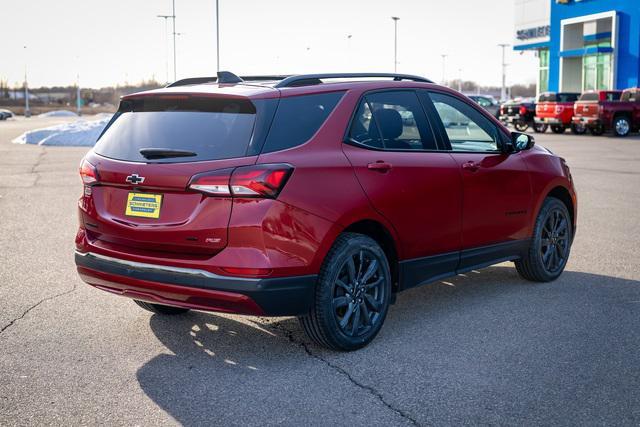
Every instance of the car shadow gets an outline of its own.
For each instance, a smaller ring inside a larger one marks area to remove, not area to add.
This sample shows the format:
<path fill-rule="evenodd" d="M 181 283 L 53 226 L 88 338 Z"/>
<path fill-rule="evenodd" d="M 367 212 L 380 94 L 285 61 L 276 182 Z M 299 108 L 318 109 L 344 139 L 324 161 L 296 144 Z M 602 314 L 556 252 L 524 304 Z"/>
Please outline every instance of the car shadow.
<path fill-rule="evenodd" d="M 141 366 L 136 378 L 146 395 L 181 424 L 323 424 L 367 423 L 373 409 L 360 410 L 348 402 L 362 402 L 376 410 L 378 423 L 400 423 L 404 421 L 388 407 L 408 407 L 417 423 L 462 422 L 471 420 L 482 423 L 553 422 L 573 412 L 576 421 L 624 421 L 624 410 L 611 419 L 609 406 L 619 394 L 625 402 L 640 402 L 638 359 L 640 316 L 640 282 L 567 270 L 555 283 L 538 284 L 521 280 L 513 268 L 500 266 L 469 273 L 400 294 L 380 334 L 368 347 L 353 353 L 329 352 L 310 343 L 294 318 L 269 319 L 193 312 L 176 317 L 150 316 L 150 328 L 167 350 Z"/>

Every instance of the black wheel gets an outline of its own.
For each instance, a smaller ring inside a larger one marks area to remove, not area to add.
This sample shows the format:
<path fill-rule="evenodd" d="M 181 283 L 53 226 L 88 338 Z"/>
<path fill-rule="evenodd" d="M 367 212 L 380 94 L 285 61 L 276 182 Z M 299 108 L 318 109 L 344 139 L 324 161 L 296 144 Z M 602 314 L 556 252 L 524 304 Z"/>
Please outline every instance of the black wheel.
<path fill-rule="evenodd" d="M 631 126 L 628 117 L 624 116 L 619 116 L 614 119 L 613 126 L 614 134 L 620 137 L 624 137 L 628 135 L 631 129 Z"/>
<path fill-rule="evenodd" d="M 314 304 L 309 314 L 298 318 L 307 334 L 317 344 L 336 350 L 349 351 L 360 349 L 370 343 L 380 330 L 388 312 L 391 289 L 390 268 L 384 252 L 374 240 L 364 235 L 353 233 L 342 233 L 335 242 L 324 261 L 317 283 Z"/>
<path fill-rule="evenodd" d="M 541 123 L 537 123 L 533 125 L 534 132 L 539 133 L 545 133 L 549 125 Z"/>
<path fill-rule="evenodd" d="M 518 121 L 514 123 L 514 127 L 516 130 L 520 132 L 524 132 L 529 128 L 529 124 L 527 122 L 523 121 Z"/>
<path fill-rule="evenodd" d="M 589 130 L 591 134 L 595 136 L 599 136 L 603 134 L 604 132 L 604 127 L 601 125 L 597 125 L 599 126 L 590 127 Z"/>
<path fill-rule="evenodd" d="M 565 132 L 565 127 L 562 125 L 554 125 L 550 127 L 552 132 L 557 134 L 561 134 Z"/>
<path fill-rule="evenodd" d="M 580 135 L 585 134 L 587 130 L 586 126 L 583 124 L 576 124 L 572 123 L 571 126 L 571 131 L 573 134 Z"/>
<path fill-rule="evenodd" d="M 531 281 L 546 282 L 554 280 L 564 271 L 569 255 L 572 242 L 572 222 L 566 206 L 558 199 L 549 196 L 545 201 L 537 217 L 533 237 L 529 249 L 522 259 L 515 261 L 516 268 L 519 274 L 524 278 Z"/>
<path fill-rule="evenodd" d="M 169 306 L 144 302 L 145 301 L 133 300 L 137 305 L 146 310 L 157 314 L 164 315 L 176 315 L 185 313 L 189 311 L 189 309 L 178 307 Z"/>

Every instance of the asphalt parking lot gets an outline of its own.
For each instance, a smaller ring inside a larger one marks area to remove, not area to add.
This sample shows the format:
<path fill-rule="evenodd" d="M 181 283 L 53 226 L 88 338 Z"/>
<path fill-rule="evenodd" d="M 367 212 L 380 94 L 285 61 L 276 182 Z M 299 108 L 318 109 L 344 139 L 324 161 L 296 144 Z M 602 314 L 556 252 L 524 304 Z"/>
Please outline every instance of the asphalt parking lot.
<path fill-rule="evenodd" d="M 331 353 L 309 343 L 295 319 L 268 319 L 192 312 L 181 317 L 165 318 L 143 311 L 128 300 L 101 292 L 81 283 L 75 272 L 72 255 L 76 223 L 76 200 L 82 190 L 76 168 L 87 148 L 20 146 L 9 142 L 26 129 L 48 125 L 52 120 L 35 118 L 0 122 L 0 425 L 96 425 L 202 424 L 223 425 L 431 425 L 474 424 L 515 425 L 639 425 L 640 416 L 640 139 L 544 134 L 535 139 L 569 161 L 579 194 L 578 232 L 566 273 L 553 284 L 533 284 L 522 280 L 508 263 L 401 293 L 378 337 L 369 347 L 354 353 Z"/>

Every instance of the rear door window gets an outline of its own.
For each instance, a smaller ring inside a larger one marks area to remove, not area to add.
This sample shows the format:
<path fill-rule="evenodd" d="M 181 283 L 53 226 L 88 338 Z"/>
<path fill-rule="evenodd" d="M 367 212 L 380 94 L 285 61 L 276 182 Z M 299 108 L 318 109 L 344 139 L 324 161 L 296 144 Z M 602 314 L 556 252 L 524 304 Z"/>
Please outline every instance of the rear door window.
<path fill-rule="evenodd" d="M 261 108 L 248 99 L 237 99 L 173 95 L 171 96 L 149 96 L 122 101 L 120 108 L 93 148 L 96 153 L 109 158 L 126 161 L 163 163 L 214 160 L 246 156 L 252 139 L 257 114 Z M 160 149 L 181 152 L 182 156 L 150 159 L 140 153 L 146 149 Z"/>
<path fill-rule="evenodd" d="M 317 132 L 344 94 L 344 92 L 331 92 L 326 93 L 288 97 L 281 98 L 262 152 L 267 153 L 286 149 L 301 145 L 309 140 Z"/>
<path fill-rule="evenodd" d="M 351 127 L 349 137 L 352 142 L 376 148 L 381 148 L 391 150 L 436 150 L 437 147 L 433 133 L 425 114 L 415 92 L 411 91 L 386 91 L 367 94 L 361 102 Z"/>

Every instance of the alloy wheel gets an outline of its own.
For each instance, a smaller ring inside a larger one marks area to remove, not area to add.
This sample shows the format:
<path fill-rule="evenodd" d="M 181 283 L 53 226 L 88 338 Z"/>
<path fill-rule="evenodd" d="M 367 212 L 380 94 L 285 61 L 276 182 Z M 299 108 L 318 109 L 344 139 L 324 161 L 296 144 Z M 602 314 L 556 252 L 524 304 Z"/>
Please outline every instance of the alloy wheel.
<path fill-rule="evenodd" d="M 358 337 L 366 334 L 381 320 L 386 296 L 385 277 L 381 262 L 374 253 L 363 248 L 357 252 L 350 255 L 341 267 L 335 281 L 332 297 L 333 312 L 338 325 L 343 333 L 351 337 Z"/>
<path fill-rule="evenodd" d="M 620 119 L 616 121 L 615 125 L 616 133 L 619 135 L 627 135 L 630 129 L 629 122 L 625 119 Z"/>
<path fill-rule="evenodd" d="M 570 242 L 568 219 L 560 209 L 554 209 L 550 211 L 545 220 L 541 231 L 540 250 L 540 254 L 545 270 L 550 273 L 554 273 L 563 267 L 567 259 Z"/>

